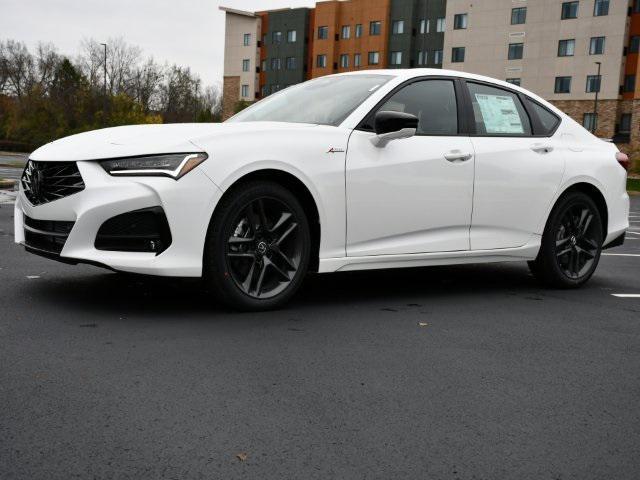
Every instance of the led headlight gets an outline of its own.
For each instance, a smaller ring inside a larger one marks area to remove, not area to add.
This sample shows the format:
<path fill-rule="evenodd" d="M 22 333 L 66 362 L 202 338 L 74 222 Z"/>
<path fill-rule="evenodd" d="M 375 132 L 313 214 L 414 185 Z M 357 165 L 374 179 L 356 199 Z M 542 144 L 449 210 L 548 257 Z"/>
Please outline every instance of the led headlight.
<path fill-rule="evenodd" d="M 167 176 L 177 180 L 206 160 L 209 156 L 205 153 L 180 153 L 178 154 L 167 154 L 122 158 L 100 161 L 101 166 L 112 176 Z"/>

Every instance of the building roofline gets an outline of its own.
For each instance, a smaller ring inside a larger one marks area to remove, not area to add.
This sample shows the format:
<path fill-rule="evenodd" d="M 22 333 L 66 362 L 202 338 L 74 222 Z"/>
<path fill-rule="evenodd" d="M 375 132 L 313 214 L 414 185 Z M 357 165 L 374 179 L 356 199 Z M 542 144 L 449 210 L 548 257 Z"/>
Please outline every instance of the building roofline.
<path fill-rule="evenodd" d="M 219 10 L 229 13 L 255 18 L 256 14 L 253 12 L 245 11 L 232 8 L 229 7 L 219 6 Z"/>

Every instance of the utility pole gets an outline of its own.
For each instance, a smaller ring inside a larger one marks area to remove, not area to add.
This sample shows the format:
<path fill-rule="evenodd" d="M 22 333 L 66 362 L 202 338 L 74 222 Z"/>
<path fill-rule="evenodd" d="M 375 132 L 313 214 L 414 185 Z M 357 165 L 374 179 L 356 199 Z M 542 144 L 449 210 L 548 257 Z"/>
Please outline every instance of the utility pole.
<path fill-rule="evenodd" d="M 598 116 L 598 99 L 599 93 L 601 86 L 601 62 L 594 62 L 597 66 L 597 86 L 595 94 L 594 109 L 594 116 L 592 124 L 592 133 L 595 134 L 597 126 Z"/>
<path fill-rule="evenodd" d="M 108 104 L 107 103 L 107 43 L 100 43 L 104 48 L 104 78 L 103 101 L 103 121 L 106 125 L 106 117 Z"/>

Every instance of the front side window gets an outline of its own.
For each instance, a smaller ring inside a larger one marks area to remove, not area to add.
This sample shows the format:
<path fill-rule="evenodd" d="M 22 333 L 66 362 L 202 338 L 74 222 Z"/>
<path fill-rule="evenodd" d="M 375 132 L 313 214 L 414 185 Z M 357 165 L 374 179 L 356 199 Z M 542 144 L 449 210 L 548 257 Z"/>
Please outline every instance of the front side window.
<path fill-rule="evenodd" d="M 403 88 L 396 93 L 380 107 L 377 111 L 391 111 L 407 113 L 414 115 L 419 119 L 417 134 L 422 135 L 458 135 L 458 120 L 456 96 L 453 80 L 425 80 L 412 83 Z"/>
<path fill-rule="evenodd" d="M 369 65 L 375 65 L 379 64 L 379 52 L 375 51 L 373 52 L 369 52 L 368 55 L 368 61 Z"/>
<path fill-rule="evenodd" d="M 343 25 L 341 29 L 341 38 L 344 39 L 349 39 L 350 37 L 350 26 L 348 25 Z"/>
<path fill-rule="evenodd" d="M 402 64 L 402 52 L 400 51 L 394 51 L 396 52 L 391 52 L 390 59 L 390 63 L 391 65 L 398 66 Z"/>
<path fill-rule="evenodd" d="M 571 89 L 571 78 L 572 77 L 568 76 L 555 77 L 555 82 L 554 93 L 559 94 L 570 93 Z"/>
<path fill-rule="evenodd" d="M 579 3 L 578 1 L 570 1 L 562 3 L 561 18 L 562 20 L 567 19 L 574 19 L 578 17 L 578 13 Z"/>
<path fill-rule="evenodd" d="M 251 34 L 248 33 L 243 35 L 243 45 L 246 46 L 250 46 L 251 38 Z"/>
<path fill-rule="evenodd" d="M 326 54 L 322 54 L 317 56 L 316 66 L 319 68 L 326 68 L 327 64 L 327 58 Z"/>
<path fill-rule="evenodd" d="M 514 25 L 521 24 L 525 24 L 526 22 L 527 7 L 519 7 L 517 8 L 513 8 L 511 14 L 511 24 Z"/>
<path fill-rule="evenodd" d="M 358 107 L 376 91 L 394 77 L 389 75 L 365 74 L 331 77 L 321 77 L 302 83 L 294 85 L 279 93 L 270 96 L 244 110 L 228 121 L 235 122 L 269 121 L 329 125 L 338 126 Z"/>
<path fill-rule="evenodd" d="M 380 35 L 381 33 L 381 22 L 379 21 L 373 21 L 371 22 L 370 23 L 370 35 Z"/>
<path fill-rule="evenodd" d="M 354 54 L 354 66 L 356 67 L 360 67 L 361 65 L 361 54 L 357 53 L 358 54 Z"/>
<path fill-rule="evenodd" d="M 282 42 L 282 32 L 280 31 L 274 31 L 272 34 L 272 40 L 273 44 L 278 44 Z"/>
<path fill-rule="evenodd" d="M 509 44 L 508 51 L 508 59 L 511 60 L 522 59 L 523 57 L 523 51 L 524 47 L 523 43 L 511 43 L 513 44 Z"/>
<path fill-rule="evenodd" d="M 445 31 L 446 23 L 445 18 L 438 18 L 436 22 L 436 32 L 441 33 Z"/>
<path fill-rule="evenodd" d="M 471 82 L 467 82 L 473 108 L 477 135 L 495 135 L 516 136 L 531 135 L 531 126 L 529 118 L 519 98 L 515 93 L 499 88 Z"/>
<path fill-rule="evenodd" d="M 590 40 L 590 49 L 589 51 L 590 55 L 599 55 L 604 54 L 605 46 L 605 37 L 592 37 Z"/>
<path fill-rule="evenodd" d="M 452 63 L 460 63 L 465 61 L 465 47 L 456 47 L 452 48 L 452 57 L 451 59 Z"/>
<path fill-rule="evenodd" d="M 286 62 L 286 66 L 287 70 L 295 70 L 296 68 L 296 57 L 287 57 Z"/>
<path fill-rule="evenodd" d="M 521 85 L 521 78 L 508 78 L 507 77 L 506 82 L 519 86 Z"/>
<path fill-rule="evenodd" d="M 609 11 L 609 6 L 610 0 L 595 0 L 594 9 L 594 16 L 604 16 L 608 15 Z"/>
<path fill-rule="evenodd" d="M 595 75 L 589 75 L 587 76 L 586 87 L 586 91 L 587 93 L 591 93 L 600 92 L 601 78 L 601 76 Z"/>
<path fill-rule="evenodd" d="M 558 57 L 570 56 L 574 56 L 575 52 L 575 39 L 569 39 L 567 40 L 560 40 L 558 47 Z"/>
<path fill-rule="evenodd" d="M 527 97 L 526 102 L 530 110 L 533 110 L 537 117 L 542 128 L 542 132 L 536 132 L 545 135 L 551 135 L 555 130 L 560 121 L 559 117 L 550 111 L 545 107 L 532 100 Z"/>
<path fill-rule="evenodd" d="M 287 42 L 290 43 L 295 43 L 297 40 L 297 31 L 295 30 L 291 30 L 287 31 Z"/>
<path fill-rule="evenodd" d="M 349 55 L 347 54 L 341 54 L 340 57 L 340 67 L 343 68 L 348 68 L 349 66 Z"/>
<path fill-rule="evenodd" d="M 392 33 L 395 34 L 403 34 L 404 32 L 404 21 L 400 20 L 398 21 L 393 21 L 392 26 Z"/>
<path fill-rule="evenodd" d="M 454 29 L 458 30 L 459 29 L 466 29 L 467 27 L 467 14 L 465 13 L 463 14 L 455 14 L 454 17 Z"/>
<path fill-rule="evenodd" d="M 248 59 L 243 59 L 242 62 L 242 71 L 244 72 L 248 72 L 250 68 L 250 60 Z"/>
<path fill-rule="evenodd" d="M 362 24 L 356 24 L 355 29 L 355 37 L 358 38 L 362 37 Z"/>
<path fill-rule="evenodd" d="M 318 39 L 327 39 L 328 37 L 328 26 L 322 26 L 318 27 Z"/>

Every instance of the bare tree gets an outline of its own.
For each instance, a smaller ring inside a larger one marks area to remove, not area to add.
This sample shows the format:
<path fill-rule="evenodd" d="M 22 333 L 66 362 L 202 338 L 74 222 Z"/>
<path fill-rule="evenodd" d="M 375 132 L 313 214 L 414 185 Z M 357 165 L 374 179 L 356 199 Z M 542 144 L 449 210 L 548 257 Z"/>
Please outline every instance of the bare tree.
<path fill-rule="evenodd" d="M 48 93 L 50 92 L 56 77 L 56 72 L 62 60 L 60 56 L 57 52 L 53 44 L 48 44 L 40 43 L 36 50 L 35 62 L 37 74 L 36 82 L 42 87 L 44 93 Z"/>
<path fill-rule="evenodd" d="M 134 99 L 141 105 L 146 114 L 153 110 L 158 110 L 160 107 L 159 88 L 165 76 L 164 68 L 155 62 L 153 58 L 149 58 L 143 65 L 135 68 L 132 79 L 133 83 L 132 87 Z"/>
<path fill-rule="evenodd" d="M 35 82 L 35 74 L 34 61 L 32 56 L 24 43 L 11 40 L 7 40 L 4 46 L 4 56 L 6 64 L 6 87 L 8 94 L 20 98 L 28 92 Z"/>
<path fill-rule="evenodd" d="M 6 57 L 6 50 L 4 41 L 0 40 L 0 95 L 6 94 L 6 87 L 8 80 L 8 61 Z"/>
<path fill-rule="evenodd" d="M 110 38 L 107 43 L 107 65 L 108 89 L 111 94 L 115 94 L 124 93 L 131 94 L 131 87 L 135 69 L 140 61 L 141 55 L 141 48 L 129 45 L 121 38 Z"/>
<path fill-rule="evenodd" d="M 94 89 L 102 88 L 104 80 L 104 51 L 102 45 L 93 39 L 83 39 L 81 43 L 82 52 L 78 57 L 76 61 L 81 71 L 87 80 L 91 88 Z"/>

